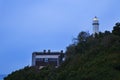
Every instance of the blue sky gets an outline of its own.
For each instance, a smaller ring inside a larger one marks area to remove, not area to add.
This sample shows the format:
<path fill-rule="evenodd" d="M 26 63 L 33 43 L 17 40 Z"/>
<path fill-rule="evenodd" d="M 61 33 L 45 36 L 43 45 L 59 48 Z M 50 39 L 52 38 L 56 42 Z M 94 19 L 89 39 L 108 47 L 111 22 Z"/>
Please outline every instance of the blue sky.
<path fill-rule="evenodd" d="M 115 23 L 120 21 L 120 9 L 119 11 L 120 5 L 119 6 L 120 1 L 118 0 L 0 0 L 0 73 L 2 74 L 6 74 L 11 73 L 11 72 L 24 67 L 24 66 L 31 65 L 31 55 L 33 51 L 43 51 L 43 49 L 47 49 L 46 50 L 50 49 L 54 51 L 56 51 L 65 50 L 68 45 L 72 43 L 72 39 L 77 36 L 78 33 L 82 31 L 88 31 L 92 34 L 92 20 L 94 16 L 98 17 L 100 21 L 100 31 L 104 31 L 107 30 L 111 31 Z"/>

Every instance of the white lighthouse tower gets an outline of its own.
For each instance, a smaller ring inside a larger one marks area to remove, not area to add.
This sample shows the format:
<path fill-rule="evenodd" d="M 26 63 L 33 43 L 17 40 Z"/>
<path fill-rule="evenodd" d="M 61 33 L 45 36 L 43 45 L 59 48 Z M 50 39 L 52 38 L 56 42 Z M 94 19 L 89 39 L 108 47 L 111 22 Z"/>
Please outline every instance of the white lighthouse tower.
<path fill-rule="evenodd" d="M 92 22 L 93 28 L 93 37 L 95 37 L 95 34 L 99 34 L 99 21 L 97 17 L 95 16 L 93 19 L 93 24 Z"/>

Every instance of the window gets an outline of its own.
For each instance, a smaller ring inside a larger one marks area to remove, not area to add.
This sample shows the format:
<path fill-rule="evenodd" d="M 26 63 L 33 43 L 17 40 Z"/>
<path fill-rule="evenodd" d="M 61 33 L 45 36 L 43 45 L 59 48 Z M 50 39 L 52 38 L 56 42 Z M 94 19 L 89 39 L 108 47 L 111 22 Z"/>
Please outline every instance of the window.
<path fill-rule="evenodd" d="M 46 59 L 43 61 L 48 62 L 48 58 L 44 58 Z"/>
<path fill-rule="evenodd" d="M 49 58 L 49 61 L 57 61 L 57 58 Z"/>
<path fill-rule="evenodd" d="M 43 61 L 43 58 L 36 58 L 36 61 Z"/>

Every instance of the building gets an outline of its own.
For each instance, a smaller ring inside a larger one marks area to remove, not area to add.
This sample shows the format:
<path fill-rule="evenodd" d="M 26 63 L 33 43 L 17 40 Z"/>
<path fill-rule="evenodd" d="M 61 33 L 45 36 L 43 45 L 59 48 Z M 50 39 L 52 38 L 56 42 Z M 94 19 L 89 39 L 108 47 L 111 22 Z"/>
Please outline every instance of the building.
<path fill-rule="evenodd" d="M 33 52 L 32 55 L 32 66 L 35 66 L 41 68 L 45 66 L 50 65 L 57 67 L 60 66 L 61 63 L 63 62 L 64 56 L 63 50 L 62 50 L 59 52 L 51 52 L 49 49 L 47 53 L 45 49 L 43 52 Z"/>
<path fill-rule="evenodd" d="M 95 16 L 93 19 L 93 24 L 92 22 L 93 28 L 93 37 L 95 37 L 95 34 L 99 34 L 99 21 L 97 17 Z"/>

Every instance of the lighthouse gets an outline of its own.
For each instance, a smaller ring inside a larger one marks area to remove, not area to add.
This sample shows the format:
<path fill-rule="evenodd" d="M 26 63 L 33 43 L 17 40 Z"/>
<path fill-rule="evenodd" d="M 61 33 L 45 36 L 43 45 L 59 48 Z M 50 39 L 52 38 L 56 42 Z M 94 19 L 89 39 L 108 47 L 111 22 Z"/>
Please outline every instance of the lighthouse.
<path fill-rule="evenodd" d="M 95 34 L 99 34 L 99 21 L 97 17 L 95 16 L 93 19 L 93 24 L 92 22 L 93 28 L 93 37 L 95 37 Z"/>

